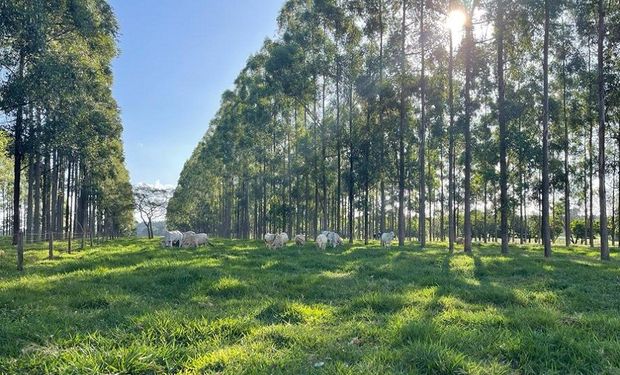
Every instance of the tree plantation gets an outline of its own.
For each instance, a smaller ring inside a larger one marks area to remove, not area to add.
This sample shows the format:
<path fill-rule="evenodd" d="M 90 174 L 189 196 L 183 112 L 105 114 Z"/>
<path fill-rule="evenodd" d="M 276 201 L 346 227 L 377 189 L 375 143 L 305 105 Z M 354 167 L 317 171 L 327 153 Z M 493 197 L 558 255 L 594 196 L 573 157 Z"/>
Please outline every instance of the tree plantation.
<path fill-rule="evenodd" d="M 56 1 L 24 1 L 11 0 L 0 3 L 0 111 L 8 155 L 2 155 L 2 234 L 12 236 L 15 244 L 20 230 L 27 242 L 49 240 L 49 257 L 53 257 L 53 240 L 92 237 L 98 235 L 114 237 L 127 233 L 132 223 L 132 199 L 128 173 L 123 163 L 123 148 L 120 138 L 122 128 L 116 103 L 111 94 L 111 61 L 117 53 L 115 42 L 117 23 L 110 7 L 104 0 Z M 13 168 L 5 167 L 11 162 L 3 160 L 11 156 Z"/>
<path fill-rule="evenodd" d="M 616 0 L 267 0 L 253 1 L 0 0 L 0 374 L 620 374 L 620 2 Z"/>
<path fill-rule="evenodd" d="M 445 1 L 287 1 L 278 16 L 279 38 L 265 41 L 263 48 L 249 59 L 230 90 L 223 94 L 219 111 L 184 168 L 167 216 L 173 227 L 198 228 L 226 237 L 258 238 L 267 231 L 303 232 L 313 235 L 328 227 L 351 239 L 370 239 L 375 232 L 396 231 L 401 245 L 411 237 L 423 245 L 428 241 L 447 240 L 451 250 L 457 237 L 463 237 L 465 251 L 471 251 L 472 242 L 500 241 L 504 253 L 509 243 L 539 242 L 549 256 L 551 244 L 587 243 L 601 247 L 601 258 L 608 259 L 608 242 L 618 240 L 619 148 L 620 97 L 617 83 L 619 71 L 620 9 L 614 2 L 518 1 L 449 2 Z"/>

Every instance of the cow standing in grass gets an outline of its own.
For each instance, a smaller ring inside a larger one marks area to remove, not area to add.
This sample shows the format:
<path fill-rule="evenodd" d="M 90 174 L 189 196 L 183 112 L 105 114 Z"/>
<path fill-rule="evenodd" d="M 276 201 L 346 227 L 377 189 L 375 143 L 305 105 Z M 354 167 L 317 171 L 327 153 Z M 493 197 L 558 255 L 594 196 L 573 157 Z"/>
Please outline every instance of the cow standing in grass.
<path fill-rule="evenodd" d="M 317 236 L 316 241 L 315 241 L 318 248 L 322 250 L 325 250 L 326 246 L 327 246 L 328 240 L 327 236 L 324 234 L 319 234 L 321 235 Z"/>
<path fill-rule="evenodd" d="M 306 236 L 302 234 L 297 234 L 295 237 L 295 242 L 298 246 L 302 246 L 304 245 L 306 240 Z"/>
<path fill-rule="evenodd" d="M 391 242 L 394 240 L 395 236 L 394 232 L 392 230 L 391 232 L 383 233 L 381 236 L 381 246 L 385 247 L 389 247 L 391 246 Z"/>
<path fill-rule="evenodd" d="M 277 234 L 268 233 L 264 235 L 264 239 L 266 246 L 270 249 L 274 249 L 283 247 L 288 240 L 288 234 L 284 233 Z"/>
<path fill-rule="evenodd" d="M 175 245 L 179 247 L 181 246 L 183 238 L 183 234 L 179 231 L 174 230 L 176 231 L 166 231 L 164 238 L 162 242 L 165 247 L 174 247 Z"/>
<path fill-rule="evenodd" d="M 209 241 L 208 235 L 205 233 L 199 233 L 195 235 L 195 246 L 208 245 L 213 246 Z"/>
<path fill-rule="evenodd" d="M 336 232 L 328 231 L 323 231 L 321 234 L 326 236 L 327 240 L 327 243 L 332 246 L 331 247 L 335 248 L 336 246 L 343 245 L 343 241 L 341 237 Z"/>
<path fill-rule="evenodd" d="M 196 247 L 196 233 L 192 231 L 188 231 L 183 233 L 182 246 L 180 247 Z"/>

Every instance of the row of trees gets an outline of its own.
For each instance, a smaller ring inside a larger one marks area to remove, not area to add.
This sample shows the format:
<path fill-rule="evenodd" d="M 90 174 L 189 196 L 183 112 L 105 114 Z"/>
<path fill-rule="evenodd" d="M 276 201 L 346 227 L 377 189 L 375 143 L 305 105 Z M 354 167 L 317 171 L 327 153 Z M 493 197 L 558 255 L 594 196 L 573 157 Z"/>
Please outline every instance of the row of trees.
<path fill-rule="evenodd" d="M 167 212 L 170 227 L 195 228 L 224 236 L 259 237 L 266 231 L 284 230 L 314 235 L 324 228 L 339 231 L 351 240 L 397 228 L 400 246 L 407 237 L 416 237 L 424 247 L 427 240 L 447 239 L 452 252 L 457 236 L 464 236 L 464 250 L 470 252 L 474 235 L 482 241 L 499 238 L 506 253 L 509 241 L 541 241 L 549 257 L 553 238 L 564 232 L 566 245 L 577 238 L 570 232 L 581 220 L 593 247 L 595 224 L 600 221 L 601 258 L 608 259 L 608 226 L 614 241 L 619 231 L 620 90 L 618 86 L 620 70 L 620 7 L 600 1 L 498 0 L 476 1 L 422 0 L 288 0 L 279 14 L 279 37 L 265 42 L 261 50 L 250 58 L 235 82 L 235 88 L 224 93 L 219 111 L 184 168 Z"/>
<path fill-rule="evenodd" d="M 3 233 L 13 235 L 16 242 L 18 232 L 23 231 L 27 241 L 50 240 L 50 258 L 54 249 L 51 245 L 54 238 L 69 238 L 69 252 L 72 237 L 115 236 L 126 233 L 133 224 L 133 202 L 128 173 L 125 167 L 121 137 L 122 127 L 117 105 L 111 94 L 111 61 L 117 53 L 116 43 L 117 23 L 110 6 L 103 0 L 57 1 L 9 0 L 0 3 L 0 110 L 4 138 L 8 139 L 8 154 L 13 157 L 12 175 L 7 176 L 3 169 L 2 188 Z"/>

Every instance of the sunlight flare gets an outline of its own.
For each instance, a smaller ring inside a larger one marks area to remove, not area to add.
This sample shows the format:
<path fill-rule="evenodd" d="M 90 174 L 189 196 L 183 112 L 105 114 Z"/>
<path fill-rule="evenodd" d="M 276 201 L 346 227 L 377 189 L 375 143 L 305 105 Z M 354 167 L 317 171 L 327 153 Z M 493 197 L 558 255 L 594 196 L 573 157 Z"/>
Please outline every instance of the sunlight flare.
<path fill-rule="evenodd" d="M 462 10 L 458 9 L 454 9 L 449 12 L 446 22 L 447 26 L 452 32 L 452 33 L 456 34 L 460 33 L 462 29 L 465 24 L 467 18 L 465 14 Z"/>

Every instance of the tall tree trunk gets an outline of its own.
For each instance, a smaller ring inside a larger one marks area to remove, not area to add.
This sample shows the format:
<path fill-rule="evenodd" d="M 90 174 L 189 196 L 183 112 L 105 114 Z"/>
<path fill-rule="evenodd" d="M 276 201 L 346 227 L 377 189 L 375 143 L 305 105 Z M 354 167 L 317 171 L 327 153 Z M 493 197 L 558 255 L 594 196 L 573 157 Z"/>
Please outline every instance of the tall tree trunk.
<path fill-rule="evenodd" d="M 31 154 L 29 158 L 28 173 L 28 182 L 27 205 L 26 228 L 25 234 L 22 235 L 26 237 L 26 242 L 32 242 L 33 236 L 33 193 L 34 171 L 34 158 Z"/>
<path fill-rule="evenodd" d="M 504 0 L 498 0 L 497 21 L 496 25 L 497 31 L 497 66 L 498 98 L 498 111 L 499 135 L 500 139 L 499 143 L 500 163 L 500 201 L 501 221 L 500 225 L 501 241 L 501 254 L 507 254 L 509 249 L 508 244 L 508 174 L 507 151 L 507 123 L 505 113 L 505 93 L 504 70 L 504 32 L 505 28 L 504 15 Z"/>
<path fill-rule="evenodd" d="M 605 16 L 603 0 L 598 0 L 598 96 L 598 118 L 599 126 L 598 130 L 599 146 L 598 162 L 599 184 L 600 235 L 600 246 L 601 260 L 610 260 L 610 252 L 608 244 L 608 238 L 606 202 L 606 169 L 605 140 L 606 131 L 605 110 L 605 91 L 604 68 L 604 55 L 605 21 Z"/>
<path fill-rule="evenodd" d="M 484 216 L 483 221 L 483 225 L 484 243 L 488 243 L 488 236 L 487 215 L 487 205 L 488 193 L 487 189 L 488 185 L 488 180 L 485 179 L 484 184 L 484 208 L 483 212 Z"/>
<path fill-rule="evenodd" d="M 349 150 L 349 183 L 348 206 L 349 243 L 352 244 L 354 235 L 354 185 L 355 181 L 354 176 L 354 149 L 353 116 L 353 84 L 351 83 L 349 87 Z"/>
<path fill-rule="evenodd" d="M 338 60 L 336 84 L 336 141 L 337 163 L 337 176 L 336 199 L 335 203 L 336 221 L 336 230 L 339 234 L 341 231 L 341 197 L 342 193 L 341 188 L 341 170 L 342 166 L 341 155 L 341 140 L 340 117 L 340 88 L 341 72 L 340 61 Z"/>
<path fill-rule="evenodd" d="M 444 207 L 445 203 L 444 184 L 444 177 L 445 157 L 443 143 L 440 146 L 440 159 L 441 157 L 440 164 L 440 237 L 441 241 L 445 241 L 445 216 Z"/>
<path fill-rule="evenodd" d="M 34 188 L 33 197 L 34 202 L 33 223 L 33 241 L 37 242 L 41 240 L 41 177 L 41 157 L 39 153 L 36 153 L 34 159 L 34 175 L 33 190 Z"/>
<path fill-rule="evenodd" d="M 448 156 L 449 160 L 448 183 L 449 183 L 448 190 L 448 232 L 449 252 L 453 254 L 456 236 L 455 217 L 455 211 L 454 207 L 455 197 L 455 168 L 454 131 L 454 105 L 453 82 L 453 67 L 454 63 L 453 52 L 453 39 L 452 30 L 450 30 L 449 37 L 449 54 L 448 77 L 449 81 L 448 86 L 449 114 L 449 145 Z"/>
<path fill-rule="evenodd" d="M 23 154 L 22 147 L 23 125 L 24 116 L 22 104 L 17 108 L 14 131 L 14 170 L 13 193 L 13 245 L 17 245 L 18 235 L 21 228 L 20 217 L 21 171 L 21 166 Z M 20 50 L 19 59 L 18 74 L 21 79 L 23 77 L 25 68 L 25 53 Z"/>
<path fill-rule="evenodd" d="M 406 128 L 406 110 L 405 83 L 404 79 L 405 69 L 405 50 L 406 16 L 406 1 L 403 0 L 402 4 L 401 55 L 401 67 L 400 110 L 399 133 L 399 184 L 398 201 L 399 205 L 398 210 L 398 238 L 400 247 L 404 246 L 405 227 L 404 204 L 405 174 L 405 151 L 404 140 Z M 424 169 L 423 164 L 421 169 Z"/>
<path fill-rule="evenodd" d="M 324 230 L 328 230 L 330 223 L 329 224 L 328 207 L 327 181 L 326 152 L 326 140 L 325 138 L 327 133 L 325 113 L 326 105 L 325 106 L 326 98 L 326 76 L 324 76 L 322 86 L 322 118 L 321 141 L 321 173 L 322 195 L 322 226 Z"/>
<path fill-rule="evenodd" d="M 474 47 L 472 18 L 474 10 L 472 8 L 470 16 L 465 29 L 465 115 L 464 127 L 465 149 L 464 194 L 464 253 L 472 253 L 472 234 L 471 211 L 471 163 L 472 155 L 471 132 L 472 105 L 471 100 L 471 92 L 473 68 L 472 56 Z"/>
<path fill-rule="evenodd" d="M 51 234 L 57 231 L 56 223 L 57 225 L 56 216 L 58 201 L 58 192 L 60 161 L 59 163 L 58 151 L 52 151 L 53 161 L 51 165 L 52 170 L 50 172 L 51 192 L 51 196 L 50 217 L 48 223 L 48 229 Z"/>
<path fill-rule="evenodd" d="M 418 168 L 419 176 L 419 239 L 421 248 L 426 246 L 426 199 L 425 150 L 426 135 L 425 96 L 426 92 L 425 71 L 425 52 L 424 5 L 426 0 L 421 0 L 419 5 L 420 9 L 420 37 L 419 37 L 421 57 L 421 69 L 420 78 L 421 82 L 420 91 L 420 121 L 418 133 L 418 140 L 419 144 L 418 157 L 419 164 Z M 403 72 L 400 73 L 404 75 L 404 57 L 405 53 L 404 49 L 405 31 L 405 5 L 406 1 L 403 1 L 402 38 L 403 38 L 402 55 Z M 404 103 L 404 98 L 401 97 L 401 111 L 405 112 Z M 405 135 L 401 134 L 401 139 Z M 400 225 L 399 227 L 399 237 L 400 235 Z"/>
<path fill-rule="evenodd" d="M 594 216 L 593 209 L 593 165 L 594 161 L 593 146 L 593 126 L 594 116 L 590 105 L 588 105 L 589 117 L 588 121 L 589 125 L 587 159 L 588 160 L 587 167 L 587 173 L 588 185 L 586 205 L 589 205 L 589 217 L 587 214 L 586 225 L 587 231 L 586 235 L 589 242 L 590 247 L 594 247 L 594 235 L 593 220 Z M 591 57 L 590 42 L 588 39 L 588 73 L 591 73 Z M 592 92 L 592 82 L 588 81 L 589 99 L 594 100 L 594 96 Z"/>
<path fill-rule="evenodd" d="M 544 1 L 544 34 L 543 67 L 543 132 L 542 136 L 543 148 L 542 150 L 543 154 L 542 160 L 543 164 L 542 173 L 542 217 L 541 221 L 542 229 L 542 235 L 544 250 L 544 257 L 551 257 L 551 244 L 549 220 L 549 112 L 548 73 L 549 69 L 548 65 L 549 43 L 549 7 L 548 0 Z"/>
<path fill-rule="evenodd" d="M 384 67 L 383 60 L 384 55 L 383 42 L 384 25 L 383 22 L 383 0 L 379 0 L 380 9 L 379 10 L 379 31 L 380 35 L 379 50 L 379 84 L 380 88 L 379 93 L 379 125 L 381 133 L 380 142 L 380 152 L 381 166 L 385 165 L 384 157 L 385 151 L 385 136 L 384 113 L 383 90 Z M 380 232 L 382 233 L 386 232 L 385 223 L 386 210 L 385 185 L 383 169 L 382 167 L 379 172 L 380 188 L 380 214 L 379 218 L 380 228 Z"/>
<path fill-rule="evenodd" d="M 67 239 L 67 252 L 70 253 L 72 252 L 72 246 L 71 242 L 72 238 L 71 218 L 70 203 L 72 199 L 71 190 L 71 185 L 73 182 L 73 172 L 72 168 L 74 164 L 69 157 L 67 176 L 66 204 L 65 207 L 65 235 Z"/>
<path fill-rule="evenodd" d="M 569 157 L 569 132 L 568 127 L 567 104 L 566 62 L 566 58 L 564 55 L 562 62 L 563 90 L 563 97 L 562 101 L 563 109 L 564 131 L 564 199 L 565 207 L 564 218 L 565 246 L 570 247 L 571 230 L 570 225 L 571 220 L 570 207 L 570 180 Z"/>

